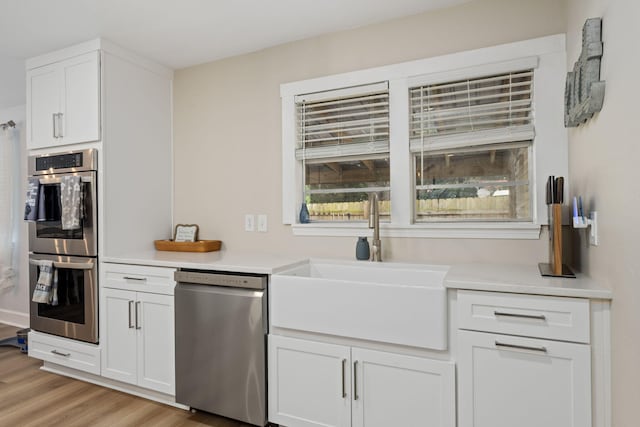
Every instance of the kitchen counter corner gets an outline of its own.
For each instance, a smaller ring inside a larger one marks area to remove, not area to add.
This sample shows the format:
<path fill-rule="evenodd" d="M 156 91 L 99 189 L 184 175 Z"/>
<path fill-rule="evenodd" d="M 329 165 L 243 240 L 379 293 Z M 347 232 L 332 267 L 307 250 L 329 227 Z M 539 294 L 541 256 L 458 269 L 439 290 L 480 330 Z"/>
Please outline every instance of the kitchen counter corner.
<path fill-rule="evenodd" d="M 155 251 L 150 251 L 103 257 L 100 261 L 111 263 L 179 268 L 223 271 L 228 272 L 262 274 L 273 274 L 295 266 L 306 261 L 308 258 L 304 258 L 264 253 L 219 251 L 202 253 L 192 252 Z"/>
<path fill-rule="evenodd" d="M 564 278 L 544 277 L 540 275 L 537 265 L 484 264 L 465 264 L 453 265 L 447 274 L 444 283 L 446 288 L 501 292 L 534 294 L 556 296 L 589 298 L 598 299 L 612 299 L 612 292 L 597 282 L 583 275 L 577 275 L 577 278 Z"/>

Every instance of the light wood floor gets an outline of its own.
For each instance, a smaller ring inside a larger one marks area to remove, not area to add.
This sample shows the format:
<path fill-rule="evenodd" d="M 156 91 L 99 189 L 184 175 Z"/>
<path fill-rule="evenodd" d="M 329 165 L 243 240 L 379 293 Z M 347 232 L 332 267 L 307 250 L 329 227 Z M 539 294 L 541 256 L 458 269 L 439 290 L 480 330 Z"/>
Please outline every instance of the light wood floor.
<path fill-rule="evenodd" d="M 182 410 L 103 387 L 39 370 L 42 361 L 30 358 L 16 347 L 0 347 L 0 426 L 62 426 L 66 427 L 95 426 L 182 426 L 245 427 L 250 425 L 199 412 L 195 414 Z M 15 336 L 15 332 L 18 328 L 0 324 L 0 338 Z"/>

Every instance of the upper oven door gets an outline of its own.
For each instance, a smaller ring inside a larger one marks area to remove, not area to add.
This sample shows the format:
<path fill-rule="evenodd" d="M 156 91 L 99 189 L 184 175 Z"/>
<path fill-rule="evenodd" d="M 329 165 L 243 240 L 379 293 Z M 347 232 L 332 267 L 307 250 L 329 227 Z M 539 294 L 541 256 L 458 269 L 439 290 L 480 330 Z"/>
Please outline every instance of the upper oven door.
<path fill-rule="evenodd" d="M 39 175 L 40 183 L 41 202 L 45 202 L 47 206 L 47 218 L 29 223 L 29 251 L 36 253 L 84 256 L 97 256 L 97 212 L 96 171 L 90 171 L 65 174 Z M 84 212 L 80 228 L 75 230 L 63 230 L 60 218 L 60 184 L 62 175 L 75 175 L 81 177 L 84 195 L 83 201 L 84 205 Z"/>

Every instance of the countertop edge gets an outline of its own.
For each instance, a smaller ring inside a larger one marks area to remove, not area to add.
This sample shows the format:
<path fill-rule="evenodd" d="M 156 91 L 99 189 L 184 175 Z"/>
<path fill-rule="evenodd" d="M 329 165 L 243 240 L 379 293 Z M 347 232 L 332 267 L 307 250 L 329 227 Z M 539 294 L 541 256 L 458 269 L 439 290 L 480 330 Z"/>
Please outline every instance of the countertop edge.
<path fill-rule="evenodd" d="M 445 279 L 444 287 L 448 289 L 467 290 L 497 292 L 527 294 L 552 296 L 612 300 L 612 292 L 604 289 L 600 290 L 573 288 L 558 288 L 542 286 L 523 285 L 517 284 L 492 283 L 459 281 L 448 281 Z"/>
<path fill-rule="evenodd" d="M 116 256 L 101 257 L 100 262 L 115 264 L 120 264 L 144 266 L 174 268 L 184 268 L 217 271 L 222 271 L 234 273 L 266 274 L 268 275 L 277 273 L 297 266 L 307 262 L 307 258 L 296 261 L 284 261 L 280 263 L 275 263 L 271 266 L 260 266 L 249 263 L 245 264 L 227 263 L 223 261 L 201 262 L 197 262 L 181 260 L 166 260 L 154 259 L 146 257 Z"/>

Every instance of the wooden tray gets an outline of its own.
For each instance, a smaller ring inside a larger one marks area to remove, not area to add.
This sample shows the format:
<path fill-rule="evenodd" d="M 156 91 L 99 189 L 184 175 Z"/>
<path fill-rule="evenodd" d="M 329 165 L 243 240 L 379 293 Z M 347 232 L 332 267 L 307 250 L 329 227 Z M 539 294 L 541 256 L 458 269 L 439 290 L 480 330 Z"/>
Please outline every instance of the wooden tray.
<path fill-rule="evenodd" d="M 163 251 L 195 252 L 208 252 L 221 250 L 221 241 L 217 240 L 201 240 L 194 242 L 175 242 L 172 240 L 155 240 L 154 243 L 156 250 Z"/>

